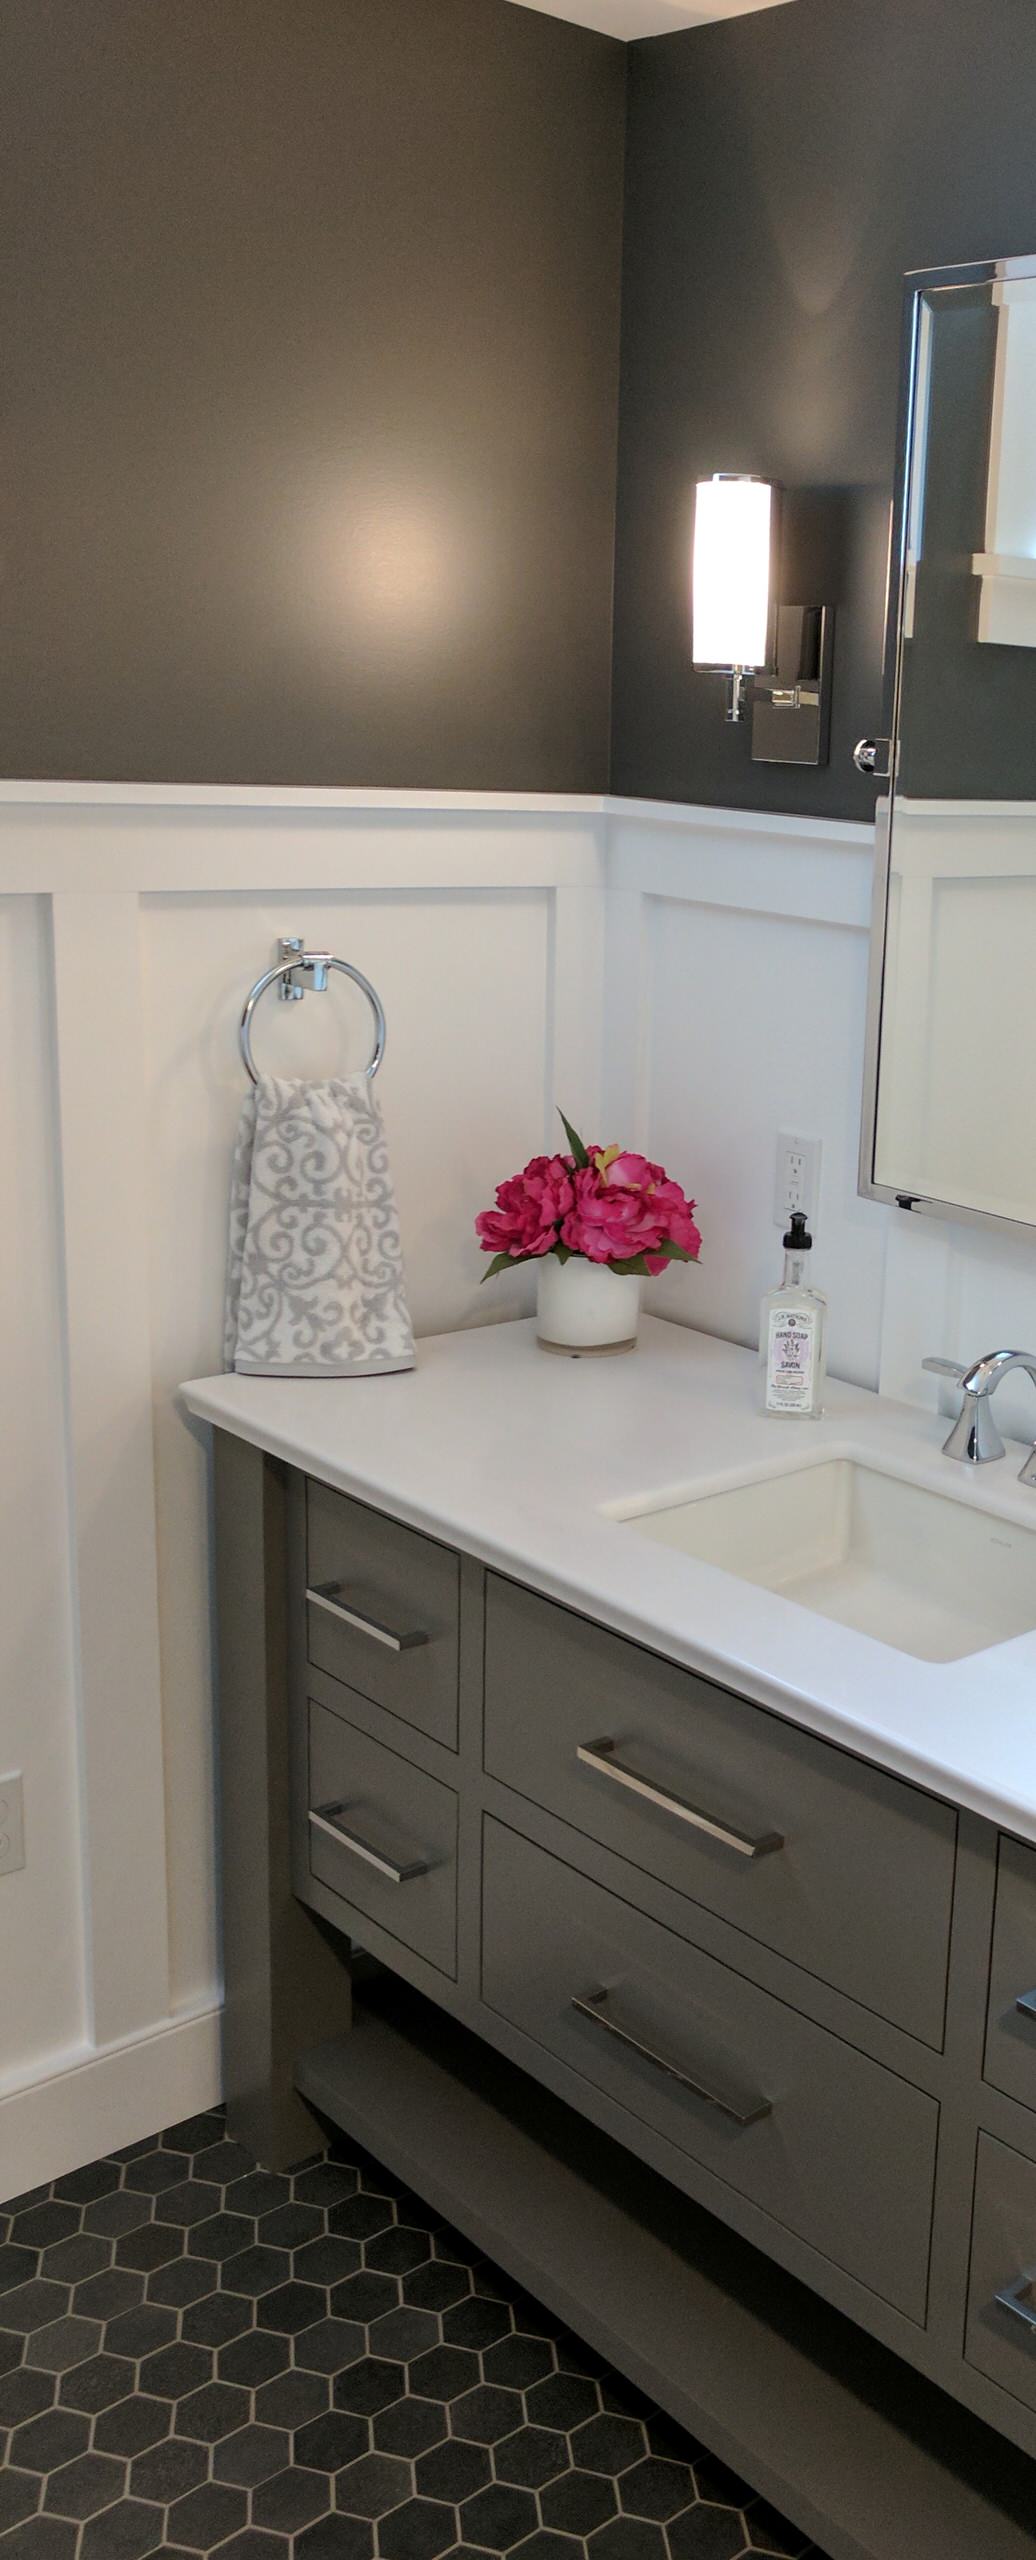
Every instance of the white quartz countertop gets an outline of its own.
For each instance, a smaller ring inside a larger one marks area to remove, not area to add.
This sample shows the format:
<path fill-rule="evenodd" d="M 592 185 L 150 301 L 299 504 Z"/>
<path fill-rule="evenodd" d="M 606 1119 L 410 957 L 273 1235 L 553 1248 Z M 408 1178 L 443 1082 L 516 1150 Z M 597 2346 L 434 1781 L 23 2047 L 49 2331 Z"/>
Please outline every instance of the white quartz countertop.
<path fill-rule="evenodd" d="M 722 1570 L 649 1540 L 607 1512 L 667 1492 L 685 1500 L 773 1470 L 806 1457 L 854 1457 L 1027 1526 L 1036 1527 L 1036 1491 L 1016 1485 L 1022 1447 L 1009 1443 L 1006 1462 L 967 1476 L 941 1455 L 946 1420 L 833 1381 L 821 1421 L 767 1419 L 759 1410 L 757 1364 L 751 1352 L 670 1324 L 647 1318 L 635 1356 L 569 1361 L 539 1353 L 532 1323 L 497 1325 L 422 1340 L 414 1372 L 374 1379 L 324 1382 L 221 1376 L 188 1383 L 181 1394 L 191 1413 L 428 1532 L 625 1634 L 1031 1840 L 1036 1841 L 1036 1631 L 948 1663 L 918 1659 Z"/>

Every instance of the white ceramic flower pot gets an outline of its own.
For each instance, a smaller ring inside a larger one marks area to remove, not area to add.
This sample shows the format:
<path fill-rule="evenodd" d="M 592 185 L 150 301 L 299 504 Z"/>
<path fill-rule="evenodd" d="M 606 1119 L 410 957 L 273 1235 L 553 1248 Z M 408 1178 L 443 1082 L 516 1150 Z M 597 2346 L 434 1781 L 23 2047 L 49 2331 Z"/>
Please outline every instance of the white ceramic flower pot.
<path fill-rule="evenodd" d="M 563 1263 L 553 1254 L 545 1255 L 538 1267 L 537 1339 L 544 1350 L 573 1356 L 603 1355 L 631 1350 L 635 1347 L 640 1305 L 640 1279 L 634 1275 L 616 1273 L 577 1254 Z"/>

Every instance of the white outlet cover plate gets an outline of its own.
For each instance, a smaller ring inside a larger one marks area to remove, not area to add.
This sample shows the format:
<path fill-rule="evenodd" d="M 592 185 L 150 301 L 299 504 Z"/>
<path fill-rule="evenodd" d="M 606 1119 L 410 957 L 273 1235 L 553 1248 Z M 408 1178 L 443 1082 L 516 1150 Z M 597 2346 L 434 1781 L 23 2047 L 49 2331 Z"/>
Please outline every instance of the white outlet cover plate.
<path fill-rule="evenodd" d="M 778 1132 L 776 1144 L 774 1223 L 785 1229 L 793 1209 L 802 1209 L 809 1223 L 816 1219 L 818 1212 L 822 1141 L 784 1130 Z M 801 1176 L 794 1199 L 790 1196 L 789 1159 L 793 1156 L 802 1160 Z"/>

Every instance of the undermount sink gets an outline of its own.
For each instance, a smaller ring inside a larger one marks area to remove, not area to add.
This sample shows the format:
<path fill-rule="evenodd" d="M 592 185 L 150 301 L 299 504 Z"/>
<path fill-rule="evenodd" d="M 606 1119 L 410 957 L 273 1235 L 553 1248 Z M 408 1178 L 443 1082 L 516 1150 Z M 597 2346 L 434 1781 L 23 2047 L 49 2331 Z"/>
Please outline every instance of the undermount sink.
<path fill-rule="evenodd" d="M 672 1496 L 614 1515 L 643 1535 L 922 1659 L 947 1662 L 988 1648 L 1036 1627 L 1036 1518 L 1032 1530 L 849 1457 L 803 1464 L 699 1498 Z"/>

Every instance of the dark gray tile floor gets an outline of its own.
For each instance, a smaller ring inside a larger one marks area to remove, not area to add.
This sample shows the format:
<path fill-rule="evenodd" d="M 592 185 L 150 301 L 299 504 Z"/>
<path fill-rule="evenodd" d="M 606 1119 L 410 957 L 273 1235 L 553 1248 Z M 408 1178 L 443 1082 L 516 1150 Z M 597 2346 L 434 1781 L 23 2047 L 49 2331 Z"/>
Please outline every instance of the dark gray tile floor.
<path fill-rule="evenodd" d="M 213 2113 L 188 2122 L 0 2207 L 0 2560 L 185 2560 L 217 2550 L 223 2560 L 421 2560 L 520 2552 L 523 2560 L 741 2560 L 741 2555 L 823 2560 L 719 2462 L 650 2406 L 373 2161 L 341 2144 L 286 2178 L 259 2170 Z"/>

